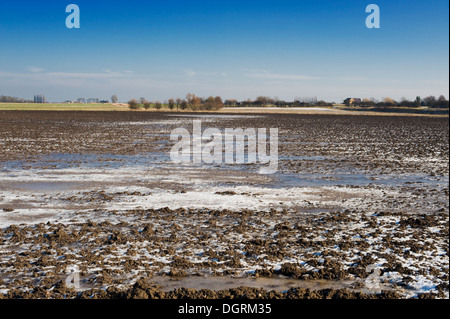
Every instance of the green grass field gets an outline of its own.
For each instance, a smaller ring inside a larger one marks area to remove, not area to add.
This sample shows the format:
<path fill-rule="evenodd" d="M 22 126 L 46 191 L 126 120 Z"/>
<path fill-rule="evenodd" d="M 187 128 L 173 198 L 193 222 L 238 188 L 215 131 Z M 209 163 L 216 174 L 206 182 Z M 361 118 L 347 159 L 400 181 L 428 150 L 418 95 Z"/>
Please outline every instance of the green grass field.
<path fill-rule="evenodd" d="M 216 111 L 193 111 L 189 109 L 183 110 L 169 110 L 168 105 L 164 105 L 159 110 L 153 107 L 148 110 L 141 108 L 132 112 L 205 112 L 237 114 L 260 113 L 278 113 L 282 114 L 286 113 L 295 114 L 333 114 L 337 115 L 341 114 L 350 115 L 378 115 L 401 116 L 418 116 L 445 117 L 449 117 L 448 109 L 444 110 L 434 110 L 428 111 L 423 109 L 403 108 L 392 108 L 379 110 L 368 108 L 349 108 L 342 105 L 336 105 L 333 113 L 327 112 L 320 110 L 305 108 L 301 110 L 286 108 L 268 108 L 262 112 L 260 108 L 256 111 L 251 108 L 226 108 Z M 0 111 L 127 111 L 131 111 L 126 103 L 110 104 L 80 104 L 48 103 L 43 104 L 33 103 L 0 103 Z"/>
<path fill-rule="evenodd" d="M 119 105 L 107 104 L 76 104 L 54 103 L 37 104 L 33 103 L 0 103 L 0 110 L 12 110 L 35 111 L 118 111 L 129 110 L 128 107 Z"/>
<path fill-rule="evenodd" d="M 62 103 L 42 103 L 44 104 L 36 103 L 0 103 L 0 111 L 18 110 L 25 111 L 131 111 L 127 103 L 107 104 L 80 104 L 76 103 L 72 104 Z M 160 109 L 155 108 L 153 104 L 147 111 L 141 106 L 136 110 L 132 110 L 135 112 L 142 112 L 146 111 L 151 112 L 158 111 L 173 112 L 182 111 L 180 110 L 170 110 L 168 106 L 163 104 Z M 190 112 L 191 110 L 187 109 L 183 112 Z"/>

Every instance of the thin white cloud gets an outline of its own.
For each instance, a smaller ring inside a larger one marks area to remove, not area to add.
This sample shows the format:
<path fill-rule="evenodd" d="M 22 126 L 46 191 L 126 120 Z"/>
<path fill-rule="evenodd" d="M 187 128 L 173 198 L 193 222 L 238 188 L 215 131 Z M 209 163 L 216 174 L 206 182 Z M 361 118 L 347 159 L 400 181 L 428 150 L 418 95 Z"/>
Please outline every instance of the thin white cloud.
<path fill-rule="evenodd" d="M 363 81 L 367 79 L 367 78 L 359 76 L 346 76 L 338 78 L 338 80 L 349 81 Z"/>
<path fill-rule="evenodd" d="M 261 69 L 242 69 L 241 71 L 245 73 L 269 73 L 269 71 Z"/>
<path fill-rule="evenodd" d="M 184 72 L 188 77 L 192 77 L 196 76 L 197 73 L 195 71 L 191 70 L 185 70 Z"/>
<path fill-rule="evenodd" d="M 108 90 L 112 90 L 124 92 L 135 92 L 139 91 L 143 92 L 147 91 L 151 88 L 155 90 L 165 89 L 170 90 L 176 88 L 185 88 L 189 85 L 195 85 L 179 75 L 161 74 L 137 74 L 125 72 L 114 72 L 110 70 L 103 70 L 103 72 L 90 72 L 86 73 L 78 72 L 44 72 L 40 73 L 10 72 L 2 72 L 0 69 L 0 87 L 5 83 L 5 87 L 11 86 L 15 89 L 21 88 L 46 88 L 54 91 L 56 88 L 61 89 L 73 89 L 79 91 L 94 91 L 103 92 Z M 197 85 L 202 88 L 202 82 Z"/>
<path fill-rule="evenodd" d="M 20 87 L 37 88 L 39 87 L 54 90 L 57 88 L 62 88 L 84 90 L 91 90 L 96 87 L 110 86 L 114 84 L 118 86 L 125 86 L 130 82 L 134 82 L 134 75 L 110 71 L 108 72 L 89 73 L 75 72 L 43 72 L 25 73 L 3 72 L 0 71 L 0 83 L 5 81 L 16 89 Z"/>
<path fill-rule="evenodd" d="M 0 72 L 0 77 L 19 79 L 32 80 L 41 80 L 52 79 L 56 80 L 65 79 L 98 79 L 119 78 L 130 77 L 130 74 L 128 74 L 117 72 L 113 72 L 109 70 L 104 70 L 104 72 L 94 73 L 70 72 L 43 72 L 42 73 L 43 69 L 36 68 L 30 73 Z"/>
<path fill-rule="evenodd" d="M 43 68 L 35 67 L 30 67 L 29 66 L 28 71 L 35 73 L 41 72 L 45 70 Z"/>
<path fill-rule="evenodd" d="M 109 69 L 103 69 L 102 71 L 109 74 L 117 74 L 117 72 L 114 72 Z"/>
<path fill-rule="evenodd" d="M 229 75 L 225 72 L 209 72 L 197 71 L 189 69 L 188 70 L 184 70 L 184 74 L 190 78 L 199 77 L 204 77 L 202 78 L 211 77 L 226 77 Z"/>
<path fill-rule="evenodd" d="M 94 73 L 88 73 L 66 72 L 50 72 L 48 73 L 41 74 L 45 76 L 64 78 L 83 79 L 99 79 L 112 78 L 123 77 L 126 75 L 121 73 L 116 72 Z"/>
<path fill-rule="evenodd" d="M 5 72 L 0 70 L 0 87 L 10 95 L 27 97 L 39 92 L 45 93 L 52 100 L 64 100 L 87 95 L 108 97 L 113 93 L 119 95 L 123 100 L 133 97 L 144 96 L 151 100 L 167 98 L 177 96 L 183 97 L 187 92 L 192 92 L 200 96 L 219 95 L 223 97 L 241 99 L 254 98 L 262 94 L 270 96 L 278 96 L 286 100 L 291 100 L 296 96 L 316 96 L 321 99 L 340 102 L 348 96 L 371 97 L 391 96 L 397 100 L 401 95 L 411 99 L 418 95 L 424 96 L 432 94 L 437 96 L 441 94 L 448 96 L 448 79 L 443 79 L 438 83 L 434 84 L 438 79 L 405 80 L 400 83 L 390 83 L 384 78 L 369 78 L 359 77 L 354 74 L 332 75 L 320 78 L 302 75 L 274 73 L 263 70 L 245 70 L 241 69 L 227 74 L 218 72 L 205 72 L 187 69 L 172 73 L 149 74 L 133 73 L 122 71 L 118 72 L 108 69 L 95 72 L 50 72 L 43 70 L 35 73 L 28 69 L 21 72 Z"/>
<path fill-rule="evenodd" d="M 318 77 L 311 76 L 305 75 L 299 75 L 281 74 L 271 73 L 266 71 L 260 70 L 256 72 L 246 73 L 244 73 L 244 76 L 248 78 L 271 80 L 314 80 L 321 79 Z"/>

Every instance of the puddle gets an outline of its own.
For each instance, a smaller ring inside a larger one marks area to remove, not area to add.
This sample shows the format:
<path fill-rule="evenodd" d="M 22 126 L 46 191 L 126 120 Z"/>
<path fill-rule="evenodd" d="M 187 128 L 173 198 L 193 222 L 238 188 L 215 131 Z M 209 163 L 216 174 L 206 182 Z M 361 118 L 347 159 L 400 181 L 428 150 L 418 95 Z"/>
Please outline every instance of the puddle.
<path fill-rule="evenodd" d="M 45 155 L 26 160 L 2 162 L 0 168 L 1 172 L 6 172 L 15 171 L 23 169 L 57 169 L 80 168 L 110 168 L 133 167 L 145 167 L 154 166 L 157 164 L 164 164 L 169 162 L 170 158 L 166 153 L 152 153 L 137 155 L 125 155 L 103 154 L 59 154 L 61 153 L 55 154 Z"/>
<path fill-rule="evenodd" d="M 414 184 L 432 185 L 439 186 L 447 186 L 449 182 L 449 177 L 438 177 L 438 178 L 425 175 L 378 175 L 374 176 L 366 174 L 300 174 L 276 173 L 273 177 L 273 182 L 268 187 L 282 188 L 291 187 L 331 186 L 340 186 L 344 185 L 353 186 L 360 186 L 379 185 L 395 187 Z"/>
<path fill-rule="evenodd" d="M 21 182 L 19 183 L 12 183 L 8 185 L 8 188 L 25 190 L 30 191 L 40 191 L 44 192 L 49 191 L 62 191 L 78 189 L 80 188 L 80 183 L 62 182 Z"/>
<path fill-rule="evenodd" d="M 41 171 L 47 169 L 53 170 L 78 169 L 82 175 L 84 169 L 107 169 L 109 174 L 116 169 L 129 168 L 142 169 L 142 173 L 151 168 L 163 170 L 191 168 L 197 170 L 199 178 L 207 180 L 220 186 L 220 181 L 214 180 L 218 172 L 234 172 L 248 176 L 246 183 L 251 185 L 278 189 L 283 188 L 306 187 L 341 186 L 369 186 L 373 185 L 394 187 L 416 185 L 439 187 L 448 187 L 449 176 L 430 176 L 425 174 L 383 175 L 373 175 L 338 171 L 334 174 L 292 173 L 278 172 L 272 175 L 265 176 L 264 181 L 260 184 L 261 179 L 256 177 L 261 177 L 258 172 L 261 167 L 267 167 L 267 164 L 236 164 L 232 165 L 226 164 L 191 164 L 177 165 L 172 163 L 169 155 L 163 152 L 153 152 L 139 155 L 89 154 L 53 154 L 40 156 L 26 161 L 10 161 L 1 163 L 0 171 L 4 177 L 11 178 L 22 176 L 23 170 L 32 170 Z M 76 184 L 64 182 L 59 183 L 56 179 L 55 182 L 35 182 L 7 185 L 10 187 L 38 191 L 69 190 L 77 186 Z M 299 156 L 297 157 L 281 157 L 280 160 L 292 159 L 318 161 L 330 159 L 322 156 Z M 191 159 L 191 155 L 182 159 L 187 161 Z"/>
<path fill-rule="evenodd" d="M 377 292 L 364 286 L 356 288 L 359 284 L 353 280 L 338 281 L 322 280 L 316 280 L 312 281 L 304 280 L 298 280 L 280 277 L 268 278 L 257 278 L 245 277 L 241 278 L 231 277 L 200 277 L 192 276 L 177 278 L 157 276 L 150 279 L 151 284 L 160 285 L 162 290 L 168 292 L 180 288 L 197 289 L 195 290 L 208 289 L 213 291 L 226 290 L 241 287 L 248 287 L 283 292 L 293 288 L 301 288 L 313 290 L 334 289 L 346 289 L 370 293 Z M 381 287 L 386 290 L 393 289 L 389 286 Z"/>

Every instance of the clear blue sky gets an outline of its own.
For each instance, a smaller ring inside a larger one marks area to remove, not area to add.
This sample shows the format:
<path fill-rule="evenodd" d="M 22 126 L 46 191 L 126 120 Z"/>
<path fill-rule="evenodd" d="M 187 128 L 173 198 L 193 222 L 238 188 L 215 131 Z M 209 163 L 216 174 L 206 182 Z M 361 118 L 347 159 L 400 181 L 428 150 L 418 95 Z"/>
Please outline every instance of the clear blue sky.
<path fill-rule="evenodd" d="M 374 97 L 378 99 L 388 96 L 395 99 L 442 94 L 449 98 L 449 2 L 444 0 L 410 1 L 383 0 L 353 1 L 334 0 L 296 1 L 281 0 L 171 1 L 102 1 L 69 0 L 39 1 L 1 0 L 0 5 L 0 94 L 31 98 L 36 94 L 45 94 L 50 101 L 95 97 L 108 100 L 115 93 L 121 101 L 143 96 L 150 100 L 163 100 L 173 97 L 184 97 L 189 91 L 200 96 L 220 95 L 224 98 L 246 99 L 264 95 L 290 100 L 296 97 L 316 96 L 320 99 L 339 102 L 348 97 Z M 381 9 L 381 29 L 366 29 L 366 5 L 376 3 Z M 71 3 L 77 4 L 81 11 L 81 29 L 67 29 L 65 7 Z"/>

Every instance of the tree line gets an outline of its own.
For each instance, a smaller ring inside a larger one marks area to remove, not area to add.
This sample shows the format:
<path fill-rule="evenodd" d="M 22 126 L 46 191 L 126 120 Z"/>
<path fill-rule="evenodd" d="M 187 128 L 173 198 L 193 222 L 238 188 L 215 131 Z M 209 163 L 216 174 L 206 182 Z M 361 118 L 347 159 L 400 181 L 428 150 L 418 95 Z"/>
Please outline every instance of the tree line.
<path fill-rule="evenodd" d="M 196 96 L 195 94 L 189 93 L 184 99 L 178 98 L 172 98 L 162 103 L 159 101 L 151 102 L 144 98 L 136 99 L 131 99 L 128 103 L 130 109 L 133 110 L 154 108 L 155 109 L 161 109 L 165 107 L 171 110 L 217 110 L 225 107 L 265 107 L 269 106 L 280 107 L 297 107 L 320 106 L 333 106 L 334 102 L 332 103 L 323 101 L 316 98 L 298 98 L 291 102 L 282 100 L 277 97 L 258 96 L 255 100 L 248 99 L 244 101 L 238 101 L 235 99 L 227 99 L 224 102 L 220 96 L 204 98 Z"/>
<path fill-rule="evenodd" d="M 153 108 L 158 110 L 166 107 L 172 110 L 189 110 L 219 110 L 224 106 L 224 102 L 220 96 L 204 98 L 199 97 L 194 94 L 188 93 L 184 99 L 178 98 L 172 98 L 168 100 L 163 103 L 159 101 L 150 102 L 145 98 L 143 97 L 139 99 L 131 99 L 128 103 L 130 109 L 133 110 L 144 109 L 149 110 L 147 109 Z"/>
<path fill-rule="evenodd" d="M 318 100 L 317 97 L 299 97 L 294 99 L 294 101 L 286 101 L 281 99 L 277 97 L 259 96 L 255 100 L 249 99 L 242 101 L 238 101 L 234 99 L 225 100 L 224 105 L 228 107 L 265 107 L 269 106 L 276 107 L 295 107 L 326 106 L 333 106 L 334 102 L 327 102 L 323 100 Z"/>
<path fill-rule="evenodd" d="M 265 107 L 269 106 L 276 107 L 330 107 L 337 103 L 333 102 L 327 102 L 323 100 L 318 100 L 317 97 L 297 97 L 292 101 L 285 101 L 277 97 L 259 96 L 254 100 L 250 99 L 243 101 L 239 101 L 235 99 L 227 99 L 224 102 L 220 96 L 203 98 L 189 92 L 184 99 L 178 98 L 172 98 L 163 102 L 157 101 L 151 102 L 144 98 L 136 99 L 132 99 L 128 102 L 129 108 L 133 110 L 142 109 L 148 109 L 152 108 L 157 109 L 167 108 L 171 110 L 217 110 L 223 107 Z M 404 107 L 417 108 L 421 107 L 438 108 L 449 108 L 449 102 L 444 95 L 437 97 L 431 95 L 424 98 L 418 96 L 413 100 L 409 100 L 403 97 L 398 101 L 386 96 L 380 101 L 374 98 L 367 98 L 361 99 L 357 98 L 344 100 L 343 104 L 350 106 L 379 108 L 388 107 Z M 12 96 L 0 95 L 0 103 L 41 103 L 46 102 L 45 96 L 41 95 L 36 95 L 33 100 L 29 100 Z M 118 98 L 116 94 L 111 97 L 111 103 L 118 103 Z M 100 101 L 104 103 L 108 101 Z"/>
<path fill-rule="evenodd" d="M 34 101 L 32 100 L 28 100 L 21 98 L 9 96 L 1 95 L 0 98 L 0 103 L 34 103 Z"/>
<path fill-rule="evenodd" d="M 420 96 L 417 96 L 415 100 L 409 100 L 403 97 L 398 101 L 395 100 L 389 97 L 386 97 L 379 101 L 373 98 L 369 99 L 365 98 L 361 100 L 352 101 L 348 99 L 343 102 L 348 106 L 373 107 L 404 107 L 417 108 L 421 107 L 438 108 L 449 108 L 449 101 L 442 95 L 436 98 L 433 94 L 422 99 Z"/>
<path fill-rule="evenodd" d="M 266 107 L 270 106 L 275 107 L 331 107 L 337 103 L 334 102 L 327 102 L 323 100 L 319 100 L 315 97 L 309 97 L 295 98 L 294 101 L 288 101 L 282 100 L 277 97 L 258 96 L 255 100 L 248 99 L 244 101 L 239 101 L 235 99 L 228 99 L 224 101 L 219 96 L 215 97 L 211 96 L 207 98 L 203 98 L 199 97 L 194 94 L 188 93 L 184 99 L 179 98 L 175 99 L 171 98 L 163 103 L 159 101 L 151 102 L 143 98 L 137 99 L 133 99 L 128 102 L 129 108 L 133 110 L 154 108 L 155 109 L 169 108 L 171 110 L 217 110 L 226 107 Z M 418 96 L 415 100 L 410 100 L 403 98 L 397 101 L 389 97 L 385 97 L 380 101 L 374 98 L 354 99 L 347 99 L 342 103 L 349 106 L 382 108 L 385 107 L 404 107 L 417 108 L 421 107 L 438 108 L 449 108 L 449 101 L 442 95 L 437 98 L 432 95 L 422 98 Z"/>

